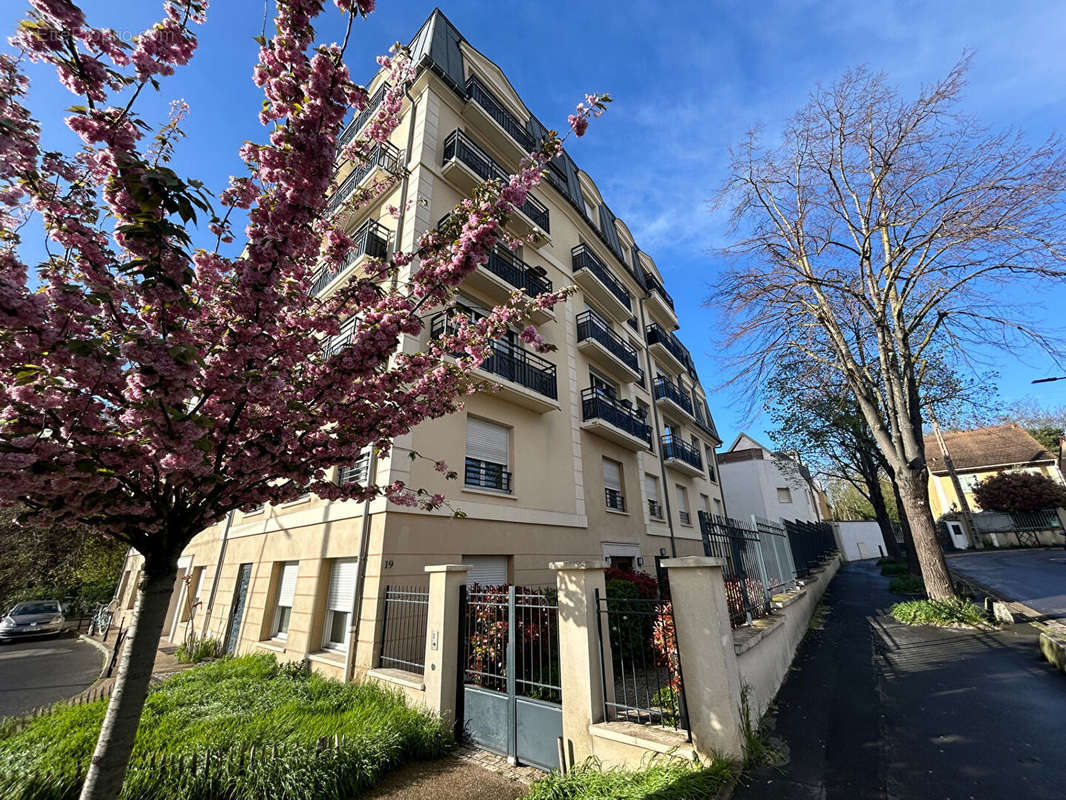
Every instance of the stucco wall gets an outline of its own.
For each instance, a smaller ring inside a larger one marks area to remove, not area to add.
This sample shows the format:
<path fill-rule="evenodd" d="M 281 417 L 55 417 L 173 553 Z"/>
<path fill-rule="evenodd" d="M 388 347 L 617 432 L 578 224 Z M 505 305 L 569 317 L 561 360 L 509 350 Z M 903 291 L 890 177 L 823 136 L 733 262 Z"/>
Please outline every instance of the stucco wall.
<path fill-rule="evenodd" d="M 876 521 L 842 521 L 834 523 L 838 544 L 846 561 L 854 561 L 882 557 L 888 554 L 880 527 Z"/>

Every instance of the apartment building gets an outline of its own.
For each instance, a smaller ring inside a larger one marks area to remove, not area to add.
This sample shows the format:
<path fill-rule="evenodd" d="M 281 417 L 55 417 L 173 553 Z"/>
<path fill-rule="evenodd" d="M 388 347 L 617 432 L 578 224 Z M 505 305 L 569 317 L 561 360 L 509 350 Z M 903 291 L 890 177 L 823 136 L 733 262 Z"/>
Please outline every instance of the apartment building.
<path fill-rule="evenodd" d="M 523 349 L 515 335 L 499 341 L 478 373 L 492 388 L 469 397 L 461 413 L 423 424 L 397 441 L 388 459 L 367 452 L 356 464 L 337 469 L 336 480 L 399 481 L 445 494 L 466 519 L 375 502 L 323 502 L 311 495 L 284 505 L 235 514 L 197 537 L 185 552 L 164 636 L 176 642 L 192 631 L 219 637 L 231 652 L 271 651 L 286 659 L 309 657 L 317 669 L 341 678 L 374 666 L 384 587 L 426 585 L 425 565 L 467 563 L 471 583 L 554 584 L 550 561 L 607 558 L 616 567 L 654 572 L 660 557 L 703 554 L 696 513 L 721 509 L 714 450 L 720 444 L 692 358 L 676 335 L 677 315 L 658 268 L 621 219 L 615 218 L 592 178 L 563 153 L 510 223 L 517 234 L 537 233 L 537 245 L 498 251 L 463 284 L 457 307 L 465 314 L 485 312 L 518 288 L 532 295 L 575 284 L 579 291 L 539 320 L 541 334 L 558 349 L 544 356 Z M 422 232 L 435 225 L 480 181 L 513 171 L 546 129 L 524 104 L 499 67 L 465 40 L 441 12 L 435 10 L 409 44 L 419 73 L 408 93 L 401 124 L 364 167 L 343 177 L 330 201 L 360 242 L 347 271 L 321 276 L 312 291 L 325 294 L 357 270 L 364 256 L 412 246 Z M 383 176 L 394 182 L 368 209 L 345 210 L 344 202 L 354 189 Z M 414 353 L 449 323 L 444 314 L 429 319 L 422 337 L 405 337 L 400 347 Z M 449 482 L 426 461 L 409 459 L 410 450 L 447 462 L 460 478 Z M 123 582 L 121 609 L 132 607 L 136 561 L 130 560 Z M 371 117 L 373 105 L 350 123 L 343 137 L 354 136 Z M 375 102 L 382 96 L 384 76 L 379 74 L 369 87 Z M 411 209 L 395 220 L 386 207 L 407 207 Z"/>

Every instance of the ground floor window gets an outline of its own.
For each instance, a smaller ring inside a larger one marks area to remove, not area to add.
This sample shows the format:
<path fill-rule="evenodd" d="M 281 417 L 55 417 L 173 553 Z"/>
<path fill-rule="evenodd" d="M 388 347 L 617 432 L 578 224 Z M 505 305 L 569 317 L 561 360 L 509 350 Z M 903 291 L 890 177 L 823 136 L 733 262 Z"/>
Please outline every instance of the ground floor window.
<path fill-rule="evenodd" d="M 282 564 L 278 585 L 278 591 L 271 633 L 273 638 L 286 639 L 293 605 L 298 566 L 298 562 L 292 561 Z"/>
<path fill-rule="evenodd" d="M 357 559 L 333 559 L 327 598 L 327 608 L 323 631 L 323 649 L 347 649 L 351 614 L 354 603 L 357 568 Z"/>

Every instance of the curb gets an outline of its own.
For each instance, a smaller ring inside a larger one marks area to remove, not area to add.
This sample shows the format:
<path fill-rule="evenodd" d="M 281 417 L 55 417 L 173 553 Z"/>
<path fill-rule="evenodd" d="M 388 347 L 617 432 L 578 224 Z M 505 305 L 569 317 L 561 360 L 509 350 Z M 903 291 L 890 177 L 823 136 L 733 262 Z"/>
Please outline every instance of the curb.
<path fill-rule="evenodd" d="M 101 653 L 102 659 L 100 674 L 97 679 L 98 681 L 104 678 L 104 673 L 107 668 L 108 662 L 111 656 L 111 652 L 101 643 L 83 634 L 79 634 L 78 639 L 93 646 Z"/>

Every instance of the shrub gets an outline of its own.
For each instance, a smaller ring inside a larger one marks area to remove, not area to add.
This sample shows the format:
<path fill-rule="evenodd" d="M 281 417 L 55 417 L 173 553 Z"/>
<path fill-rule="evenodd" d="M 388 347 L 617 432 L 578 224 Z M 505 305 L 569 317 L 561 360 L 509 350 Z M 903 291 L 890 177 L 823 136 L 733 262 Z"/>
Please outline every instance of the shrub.
<path fill-rule="evenodd" d="M 915 600 L 898 603 L 891 608 L 890 613 L 897 621 L 909 625 L 956 626 L 963 625 L 974 627 L 988 627 L 989 623 L 982 609 L 969 600 L 957 598 L 947 601 Z"/>
<path fill-rule="evenodd" d="M 1007 512 L 1030 512 L 1057 507 L 1066 507 L 1066 488 L 1055 481 L 1041 474 L 1008 472 L 1002 472 L 978 483 L 974 488 L 974 497 L 983 510 Z"/>
<path fill-rule="evenodd" d="M 876 563 L 877 566 L 882 566 L 901 563 L 892 558 L 888 557 L 884 557 L 877 560 Z"/>
<path fill-rule="evenodd" d="M 193 633 L 180 644 L 175 652 L 175 658 L 181 663 L 197 663 L 223 656 L 224 650 L 223 644 L 219 639 L 211 637 L 198 637 Z"/>
<path fill-rule="evenodd" d="M 605 769 L 594 759 L 576 767 L 567 774 L 552 774 L 538 780 L 532 786 L 525 800 L 704 800 L 711 797 L 736 776 L 735 763 L 720 759 L 707 766 L 678 758 L 660 757 L 651 759 L 646 767 L 639 770 Z"/>
<path fill-rule="evenodd" d="M 605 570 L 605 579 L 608 584 L 608 596 L 610 596 L 610 584 L 619 581 L 626 582 L 632 585 L 636 590 L 636 595 L 624 595 L 639 597 L 643 599 L 656 599 L 659 595 L 659 588 L 657 580 L 647 573 L 635 571 L 626 571 L 616 568 L 610 567 Z"/>
<path fill-rule="evenodd" d="M 908 574 L 909 570 L 908 566 L 905 564 L 895 562 L 881 566 L 881 574 L 884 576 L 892 576 Z"/>
<path fill-rule="evenodd" d="M 889 588 L 891 592 L 903 594 L 925 594 L 925 589 L 924 580 L 920 577 L 908 574 L 896 576 L 890 581 Z"/>
<path fill-rule="evenodd" d="M 451 747 L 451 734 L 438 718 L 406 706 L 399 694 L 373 683 L 343 684 L 314 674 L 295 677 L 279 667 L 271 654 L 219 660 L 178 673 L 153 689 L 146 703 L 122 800 L 145 797 L 187 800 L 206 798 L 301 800 L 350 800 L 355 791 L 373 784 L 387 771 L 404 762 L 439 757 Z M 104 700 L 79 706 L 63 706 L 19 728 L 13 721 L 0 726 L 0 796 L 7 800 L 63 800 L 78 797 L 72 770 L 86 770 L 107 705 Z M 208 753 L 231 753 L 224 794 L 216 793 L 182 769 L 160 771 L 153 767 L 158 760 L 172 763 L 179 758 L 203 757 Z M 345 743 L 326 755 L 313 752 L 319 738 L 343 734 Z M 278 757 L 253 761 L 240 755 L 253 746 L 260 752 L 278 747 Z"/>

